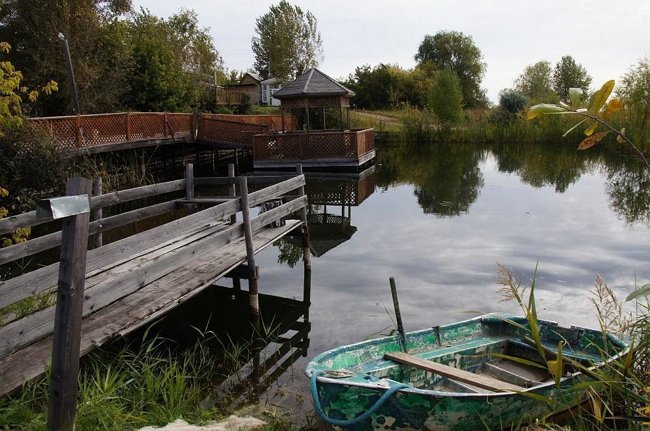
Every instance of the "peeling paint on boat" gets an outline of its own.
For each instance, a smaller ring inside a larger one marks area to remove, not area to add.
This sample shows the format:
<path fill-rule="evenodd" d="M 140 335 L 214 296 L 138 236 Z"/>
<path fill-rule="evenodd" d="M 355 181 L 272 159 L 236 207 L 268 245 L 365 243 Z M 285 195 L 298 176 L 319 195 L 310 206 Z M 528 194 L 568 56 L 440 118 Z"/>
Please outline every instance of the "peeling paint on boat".
<path fill-rule="evenodd" d="M 582 373 L 576 372 L 563 378 L 558 387 L 551 381 L 533 386 L 522 392 L 486 393 L 445 392 L 434 388 L 446 380 L 441 376 L 384 359 L 384 353 L 400 352 L 398 337 L 387 337 L 332 349 L 314 358 L 307 366 L 307 376 L 327 370 L 344 370 L 353 372 L 351 376 L 337 379 L 318 377 L 318 395 L 325 414 L 332 418 L 351 420 L 368 410 L 389 387 L 408 382 L 412 387 L 400 390 L 365 421 L 346 429 L 362 430 L 371 429 L 393 430 L 412 429 L 437 430 L 466 430 L 509 427 L 547 414 L 550 410 L 548 403 L 524 395 L 530 393 L 552 398 L 565 405 L 572 405 L 580 399 L 580 392 L 574 389 L 575 384 L 586 379 Z M 527 327 L 526 320 L 518 317 L 499 315 L 488 315 L 436 328 L 407 333 L 407 347 L 410 354 L 457 368 L 473 371 L 486 361 L 491 353 L 502 353 L 526 335 L 525 331 L 511 324 L 508 320 Z M 564 339 L 569 343 L 562 352 L 566 356 L 602 364 L 601 352 L 605 349 L 613 356 L 605 360 L 613 360 L 625 350 L 626 344 L 610 335 L 604 336 L 601 332 L 582 328 L 563 328 L 552 322 L 540 321 L 540 333 L 545 347 L 554 348 L 559 340 Z"/>

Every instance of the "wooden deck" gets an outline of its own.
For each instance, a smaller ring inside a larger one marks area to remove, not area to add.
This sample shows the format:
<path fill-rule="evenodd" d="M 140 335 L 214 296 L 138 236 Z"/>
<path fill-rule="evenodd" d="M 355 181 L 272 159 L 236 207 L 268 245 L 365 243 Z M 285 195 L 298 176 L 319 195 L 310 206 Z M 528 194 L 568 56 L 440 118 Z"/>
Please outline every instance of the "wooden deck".
<path fill-rule="evenodd" d="M 271 169 L 292 166 L 298 163 L 307 168 L 348 167 L 359 168 L 368 164 L 375 158 L 374 133 L 373 128 L 363 130 L 333 131 L 288 132 L 282 133 L 264 133 L 253 135 L 253 153 L 255 169 Z"/>
<path fill-rule="evenodd" d="M 245 231 L 250 229 L 255 254 L 269 246 L 272 242 L 303 225 L 303 219 L 285 219 L 307 207 L 307 199 L 303 192 L 305 183 L 303 175 L 275 179 L 274 184 L 248 194 L 248 207 L 254 207 L 271 200 L 283 203 L 246 221 L 236 221 L 237 213 L 247 210 L 239 196 L 194 197 L 194 186 L 205 184 L 233 186 L 239 180 L 235 177 L 221 178 L 191 178 L 97 196 L 91 199 L 91 208 L 95 209 L 156 194 L 187 190 L 184 198 L 173 197 L 168 201 L 91 222 L 90 235 L 165 212 L 171 208 L 207 204 L 211 206 L 173 221 L 89 251 L 87 255 L 81 338 L 81 354 L 86 353 L 111 339 L 128 333 L 146 324 L 204 289 L 250 259 L 247 249 Z M 5 315 L 5 325 L 0 328 L 0 394 L 5 394 L 44 372 L 51 359 L 55 306 L 51 306 L 25 316 Z M 30 297 L 56 291 L 60 264 L 55 263 L 0 283 L 0 309 Z M 2 249 L 1 264 L 59 245 L 62 238 L 58 232 Z M 27 222 L 32 225 L 42 222 L 34 212 L 0 221 L 0 233 L 8 232 Z M 272 177 L 251 178 L 252 183 L 274 181 Z M 285 224 L 279 227 L 269 227 L 270 222 L 285 220 Z"/>
<path fill-rule="evenodd" d="M 282 132 L 277 130 L 292 130 L 296 122 L 292 116 L 270 115 L 244 116 L 207 114 L 163 113 L 118 113 L 44 118 L 33 118 L 29 120 L 34 130 L 30 133 L 42 133 L 48 136 L 59 151 L 68 156 L 75 156 L 181 143 L 198 144 L 216 149 L 252 149 L 255 169 L 268 169 L 292 167 L 299 162 L 304 168 L 337 167 L 357 169 L 370 163 L 375 157 L 374 129 L 336 131 L 332 130 L 304 132 L 300 131 Z"/>

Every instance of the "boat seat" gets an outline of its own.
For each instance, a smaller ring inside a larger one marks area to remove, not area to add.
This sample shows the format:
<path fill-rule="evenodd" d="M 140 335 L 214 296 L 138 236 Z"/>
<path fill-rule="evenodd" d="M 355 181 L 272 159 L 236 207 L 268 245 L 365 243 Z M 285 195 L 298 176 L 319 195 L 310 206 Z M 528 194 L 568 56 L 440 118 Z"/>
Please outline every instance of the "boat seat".
<path fill-rule="evenodd" d="M 425 370 L 448 378 L 457 381 L 481 388 L 497 392 L 526 391 L 525 387 L 506 382 L 487 375 L 480 375 L 467 371 L 417 357 L 407 353 L 396 352 L 384 354 L 384 358 L 402 364 Z"/>

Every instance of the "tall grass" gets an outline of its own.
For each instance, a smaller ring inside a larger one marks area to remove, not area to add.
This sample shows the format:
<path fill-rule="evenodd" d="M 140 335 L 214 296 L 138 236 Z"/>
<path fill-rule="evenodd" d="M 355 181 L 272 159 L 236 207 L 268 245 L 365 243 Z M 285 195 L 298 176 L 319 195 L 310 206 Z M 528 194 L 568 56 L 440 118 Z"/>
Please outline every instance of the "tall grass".
<path fill-rule="evenodd" d="M 608 350 L 607 334 L 611 333 L 628 338 L 631 346 L 628 353 L 608 362 L 598 368 L 591 368 L 565 358 L 565 363 L 574 367 L 592 379 L 576 385 L 578 398 L 573 401 L 578 405 L 563 416 L 563 421 L 569 430 L 645 430 L 650 423 L 650 371 L 648 360 L 650 355 L 650 310 L 647 300 L 637 301 L 632 311 L 625 311 L 623 304 L 601 278 L 597 276 L 592 299 L 603 336 L 604 341 L 600 348 L 603 362 L 612 355 Z M 504 287 L 504 300 L 515 300 L 521 307 L 528 321 L 531 336 L 542 358 L 545 357 L 538 327 L 534 292 L 535 288 L 535 277 L 528 291 L 517 282 L 509 268 L 499 265 L 499 281 Z M 547 364 L 549 371 L 557 376 L 562 369 L 561 356 L 559 355 Z M 542 420 L 542 429 L 553 429 L 553 425 Z M 551 416 L 568 407 L 563 404 Z M 527 293 L 528 301 L 524 301 Z"/>
<path fill-rule="evenodd" d="M 210 333 L 202 333 L 196 343 L 188 348 L 181 349 L 169 340 L 157 337 L 137 345 L 124 343 L 120 346 L 105 346 L 94 351 L 82 359 L 79 378 L 79 391 L 75 426 L 77 430 L 127 430 L 149 425 L 161 426 L 180 418 L 192 423 L 203 424 L 223 417 L 223 407 L 208 401 L 218 384 L 248 360 L 249 350 L 246 346 L 262 342 L 256 338 L 239 344 L 231 340 L 220 342 Z M 27 383 L 18 392 L 0 399 L 0 423 L 4 429 L 35 430 L 44 430 L 46 426 L 49 375 Z M 265 429 L 291 429 L 290 423 L 279 415 L 271 421 L 272 426 Z M 214 349 L 215 342 L 220 348 Z M 144 338 L 149 338 L 145 332 Z"/>

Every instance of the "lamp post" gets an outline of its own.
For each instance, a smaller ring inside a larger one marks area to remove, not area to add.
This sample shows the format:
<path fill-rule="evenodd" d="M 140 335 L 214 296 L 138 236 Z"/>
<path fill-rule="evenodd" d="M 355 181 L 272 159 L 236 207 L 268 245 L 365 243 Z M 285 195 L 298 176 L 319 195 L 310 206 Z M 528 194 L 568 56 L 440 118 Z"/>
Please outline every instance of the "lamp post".
<path fill-rule="evenodd" d="M 68 72 L 68 78 L 71 94 L 72 99 L 73 107 L 75 114 L 80 115 L 81 114 L 77 92 L 76 83 L 74 75 L 68 41 L 63 33 L 59 32 L 58 37 L 64 44 L 64 54 L 66 59 Z"/>

